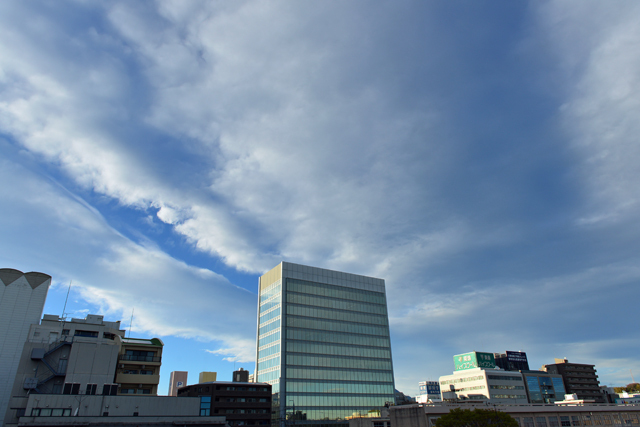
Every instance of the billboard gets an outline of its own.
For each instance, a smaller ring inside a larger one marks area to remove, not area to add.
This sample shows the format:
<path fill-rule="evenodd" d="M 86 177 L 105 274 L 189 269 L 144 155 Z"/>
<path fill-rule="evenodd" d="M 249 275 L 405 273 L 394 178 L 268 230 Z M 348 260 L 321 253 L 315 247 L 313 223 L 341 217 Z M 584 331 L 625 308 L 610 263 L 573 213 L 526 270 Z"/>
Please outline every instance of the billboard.
<path fill-rule="evenodd" d="M 496 368 L 495 359 L 493 353 L 471 352 L 469 353 L 454 356 L 455 371 L 477 368 Z"/>
<path fill-rule="evenodd" d="M 438 381 L 427 381 L 426 383 L 426 387 L 427 395 L 436 395 L 440 396 L 440 386 Z"/>
<path fill-rule="evenodd" d="M 511 362 L 521 362 L 528 363 L 527 356 L 525 352 L 506 351 L 507 360 Z"/>

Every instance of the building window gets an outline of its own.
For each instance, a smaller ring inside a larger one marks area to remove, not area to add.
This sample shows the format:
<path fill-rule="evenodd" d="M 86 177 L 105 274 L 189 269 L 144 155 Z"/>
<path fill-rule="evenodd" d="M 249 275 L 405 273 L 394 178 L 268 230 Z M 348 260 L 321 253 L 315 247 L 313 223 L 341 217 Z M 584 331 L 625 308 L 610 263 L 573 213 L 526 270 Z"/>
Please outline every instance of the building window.
<path fill-rule="evenodd" d="M 200 416 L 210 416 L 211 400 L 211 396 L 200 396 Z"/>
<path fill-rule="evenodd" d="M 130 350 L 126 350 L 124 355 L 119 358 L 122 360 L 138 361 L 155 362 L 159 362 L 161 357 L 155 357 L 155 351 Z"/>
<path fill-rule="evenodd" d="M 86 394 L 89 395 L 94 395 L 96 394 L 97 384 L 87 384 L 86 389 Z"/>
<path fill-rule="evenodd" d="M 99 332 L 95 331 L 75 330 L 74 336 L 75 335 L 76 336 L 83 337 L 87 337 L 96 338 L 98 337 L 98 333 Z"/>
<path fill-rule="evenodd" d="M 70 332 L 70 330 L 68 329 L 63 329 L 61 334 L 65 336 L 68 336 Z"/>
<path fill-rule="evenodd" d="M 104 384 L 103 387 L 103 391 L 102 395 L 117 395 L 117 384 Z"/>
<path fill-rule="evenodd" d="M 61 394 L 70 395 L 79 395 L 80 383 L 65 383 L 63 389 L 63 393 Z"/>

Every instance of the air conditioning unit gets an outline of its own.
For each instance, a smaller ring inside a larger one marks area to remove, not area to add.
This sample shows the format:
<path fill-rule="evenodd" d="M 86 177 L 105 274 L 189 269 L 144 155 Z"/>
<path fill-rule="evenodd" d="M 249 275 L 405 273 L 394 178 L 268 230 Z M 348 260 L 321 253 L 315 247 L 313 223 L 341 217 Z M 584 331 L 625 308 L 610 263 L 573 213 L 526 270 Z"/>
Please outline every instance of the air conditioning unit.
<path fill-rule="evenodd" d="M 120 364 L 119 368 L 120 367 L 122 369 L 126 366 L 124 364 Z"/>

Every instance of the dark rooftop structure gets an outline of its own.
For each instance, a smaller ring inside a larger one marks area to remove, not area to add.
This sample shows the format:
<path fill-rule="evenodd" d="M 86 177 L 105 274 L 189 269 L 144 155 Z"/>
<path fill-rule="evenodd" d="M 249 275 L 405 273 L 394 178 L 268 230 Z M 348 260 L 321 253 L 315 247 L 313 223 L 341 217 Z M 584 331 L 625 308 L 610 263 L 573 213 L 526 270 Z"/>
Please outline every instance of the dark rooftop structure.
<path fill-rule="evenodd" d="M 267 426 L 271 424 L 271 402 L 272 392 L 271 385 L 267 383 L 233 382 L 225 382 L 217 381 L 192 385 L 178 389 L 178 397 L 201 397 L 201 415 L 205 416 L 209 415 L 214 416 L 222 415 L 226 417 L 229 426 Z"/>

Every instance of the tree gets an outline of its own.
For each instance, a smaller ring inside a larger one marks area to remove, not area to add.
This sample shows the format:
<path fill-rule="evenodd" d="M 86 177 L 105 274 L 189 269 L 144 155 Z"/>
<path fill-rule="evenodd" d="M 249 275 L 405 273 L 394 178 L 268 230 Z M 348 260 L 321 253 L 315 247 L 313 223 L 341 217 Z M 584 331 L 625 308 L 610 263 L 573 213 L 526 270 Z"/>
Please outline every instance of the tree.
<path fill-rule="evenodd" d="M 518 427 L 516 420 L 506 413 L 495 410 L 483 409 L 476 408 L 475 410 L 456 408 L 451 410 L 448 414 L 442 416 L 436 420 L 435 427 L 483 427 L 487 426 L 512 427 Z"/>
<path fill-rule="evenodd" d="M 640 384 L 638 383 L 631 383 L 627 385 L 625 389 L 628 392 L 640 392 Z"/>

